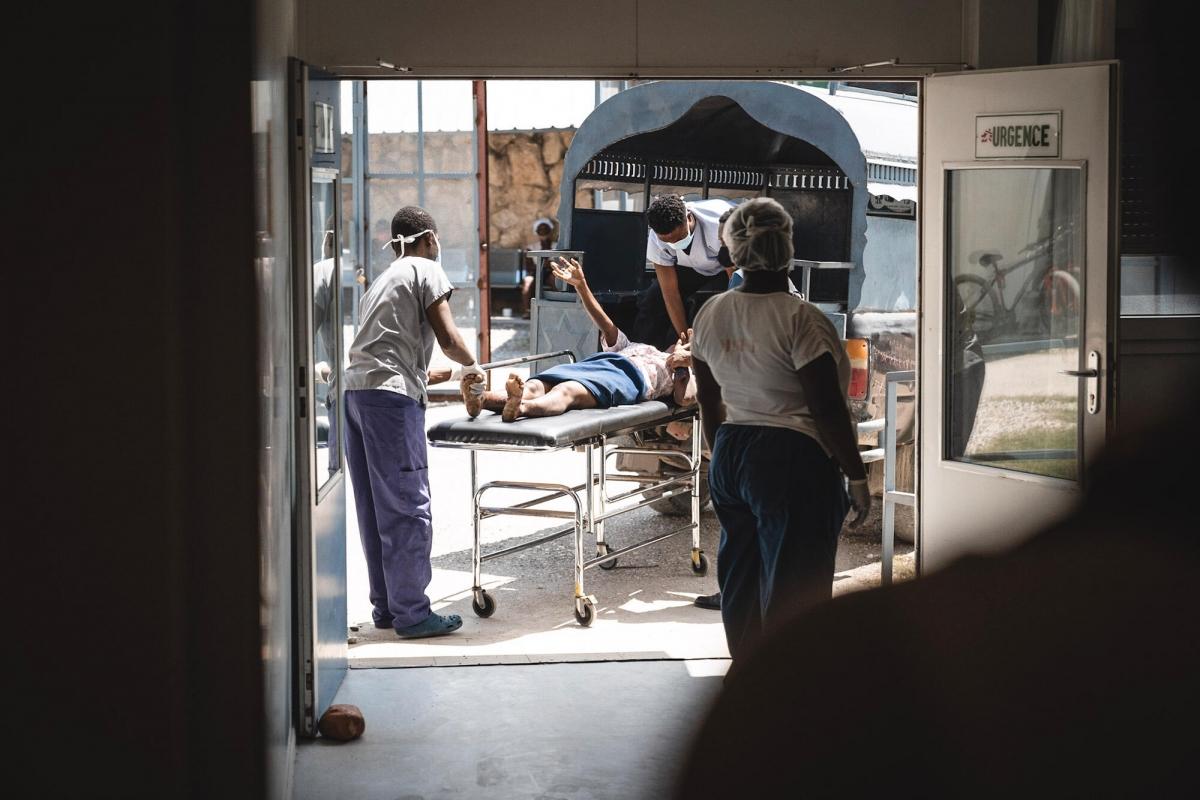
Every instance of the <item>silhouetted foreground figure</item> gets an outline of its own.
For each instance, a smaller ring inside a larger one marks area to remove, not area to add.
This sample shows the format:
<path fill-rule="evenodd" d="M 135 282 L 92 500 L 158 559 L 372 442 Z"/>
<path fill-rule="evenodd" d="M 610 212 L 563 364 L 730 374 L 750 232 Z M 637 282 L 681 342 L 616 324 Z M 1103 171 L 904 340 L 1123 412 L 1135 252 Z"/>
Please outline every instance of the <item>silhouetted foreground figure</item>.
<path fill-rule="evenodd" d="M 749 657 L 735 664 L 683 767 L 677 797 L 689 800 L 837 795 L 924 796 L 1200 796 L 1200 738 L 1195 725 L 1200 716 L 1200 655 L 1197 592 L 1200 569 L 1194 462 L 1167 452 L 1188 440 L 1177 431 L 1161 430 L 1138 441 L 1155 444 L 1155 451 L 1132 452 L 1117 444 L 1095 469 L 1087 502 L 1072 518 L 1001 556 L 968 558 L 915 583 L 842 597 L 786 625 Z"/>

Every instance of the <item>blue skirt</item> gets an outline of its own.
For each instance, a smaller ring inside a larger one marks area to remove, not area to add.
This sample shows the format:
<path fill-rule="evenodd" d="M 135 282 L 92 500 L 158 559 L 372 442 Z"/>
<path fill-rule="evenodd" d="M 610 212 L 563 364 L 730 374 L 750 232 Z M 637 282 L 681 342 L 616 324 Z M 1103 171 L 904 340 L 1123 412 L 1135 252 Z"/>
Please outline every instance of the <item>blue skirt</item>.
<path fill-rule="evenodd" d="M 645 380 L 639 368 L 628 358 L 617 353 L 601 352 L 592 355 L 579 362 L 558 365 L 531 377 L 543 382 L 549 387 L 567 381 L 575 381 L 581 384 L 595 397 L 598 407 L 605 408 L 641 402 L 646 390 Z"/>

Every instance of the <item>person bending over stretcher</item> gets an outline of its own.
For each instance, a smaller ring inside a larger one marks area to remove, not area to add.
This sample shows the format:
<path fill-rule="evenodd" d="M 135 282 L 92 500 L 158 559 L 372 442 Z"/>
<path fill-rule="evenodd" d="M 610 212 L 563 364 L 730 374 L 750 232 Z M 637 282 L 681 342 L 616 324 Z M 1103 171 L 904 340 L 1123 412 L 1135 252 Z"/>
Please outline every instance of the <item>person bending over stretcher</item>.
<path fill-rule="evenodd" d="M 581 265 L 576 259 L 559 259 L 551 264 L 554 275 L 575 288 L 588 314 L 601 333 L 603 350 L 579 362 L 557 365 L 524 381 L 516 374 L 510 374 L 503 391 L 478 392 L 482 376 L 468 375 L 462 378 L 461 389 L 468 414 L 474 418 L 483 409 L 501 413 L 503 421 L 510 422 L 524 416 L 537 417 L 560 415 L 572 409 L 604 408 L 672 397 L 674 404 L 683 406 L 695 404 L 695 391 L 691 372 L 690 329 L 665 352 L 650 345 L 631 342 L 606 314 L 590 290 Z M 690 435 L 690 425 L 685 425 L 686 430 L 670 431 L 677 437 Z"/>

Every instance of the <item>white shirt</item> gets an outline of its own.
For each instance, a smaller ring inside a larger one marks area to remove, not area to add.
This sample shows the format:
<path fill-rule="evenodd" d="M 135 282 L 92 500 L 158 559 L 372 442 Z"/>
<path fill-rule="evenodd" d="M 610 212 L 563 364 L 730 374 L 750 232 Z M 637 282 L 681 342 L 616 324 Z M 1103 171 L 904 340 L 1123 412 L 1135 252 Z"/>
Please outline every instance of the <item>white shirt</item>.
<path fill-rule="evenodd" d="M 647 251 L 646 259 L 653 263 L 667 266 L 672 265 L 688 267 L 703 275 L 710 276 L 720 273 L 725 269 L 716 258 L 722 244 L 719 238 L 719 220 L 722 214 L 734 204 L 720 198 L 684 203 L 695 220 L 693 240 L 687 252 L 679 251 L 660 241 L 653 230 L 648 230 Z"/>
<path fill-rule="evenodd" d="M 795 430 L 812 437 L 829 455 L 829 450 L 813 420 L 797 371 L 827 352 L 835 359 L 840 389 L 845 396 L 851 372 L 848 356 L 834 326 L 817 307 L 786 291 L 758 295 L 735 289 L 715 296 L 703 305 L 694 322 L 693 356 L 706 364 L 721 388 L 728 424 L 779 427 Z"/>
<path fill-rule="evenodd" d="M 618 329 L 617 340 L 611 348 L 606 344 L 601 335 L 601 341 L 604 351 L 617 353 L 630 359 L 641 371 L 647 388 L 642 399 L 649 400 L 657 399 L 671 394 L 674 388 L 672 371 L 667 366 L 667 359 L 669 354 L 647 344 L 631 342 L 624 333 Z"/>

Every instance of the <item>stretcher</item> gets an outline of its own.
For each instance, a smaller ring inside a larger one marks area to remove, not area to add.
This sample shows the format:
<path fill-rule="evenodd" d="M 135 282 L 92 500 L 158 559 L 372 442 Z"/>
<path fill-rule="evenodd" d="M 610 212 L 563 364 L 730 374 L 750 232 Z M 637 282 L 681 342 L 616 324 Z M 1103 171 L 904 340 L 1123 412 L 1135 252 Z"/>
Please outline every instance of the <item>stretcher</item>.
<path fill-rule="evenodd" d="M 427 432 L 431 446 L 469 450 L 473 518 L 472 573 L 473 610 L 479 617 L 490 617 L 496 611 L 496 599 L 481 586 L 481 563 L 510 555 L 571 535 L 574 539 L 574 616 L 581 626 L 589 627 L 595 618 L 595 598 L 585 592 L 585 572 L 591 568 L 612 569 L 621 555 L 691 532 L 691 569 L 699 577 L 708 573 L 708 559 L 699 547 L 701 436 L 697 407 L 681 408 L 659 401 L 651 401 L 605 409 L 571 410 L 560 416 L 522 419 L 506 424 L 499 415 L 486 412 L 475 418 L 465 417 L 438 423 Z M 561 483 L 505 479 L 479 484 L 478 469 L 480 452 L 535 453 L 568 450 L 584 453 L 584 474 L 580 483 Z M 621 445 L 612 440 L 678 421 L 691 422 L 690 452 L 680 454 L 687 467 L 682 470 L 628 473 L 610 470 L 609 460 L 621 454 L 662 456 L 662 450 Z M 668 532 L 613 550 L 605 540 L 605 521 L 685 492 L 691 496 L 690 522 Z M 523 543 L 484 553 L 482 548 L 481 522 L 503 515 L 568 520 L 567 526 Z M 511 506 L 485 505 L 485 497 L 496 489 L 528 491 L 532 496 Z M 486 370 L 563 357 L 575 361 L 572 351 L 566 350 L 484 364 Z M 550 509 L 545 505 L 560 498 L 570 499 L 573 510 Z M 585 544 L 594 543 L 594 557 L 585 558 Z M 610 494 L 612 483 L 634 485 Z"/>

